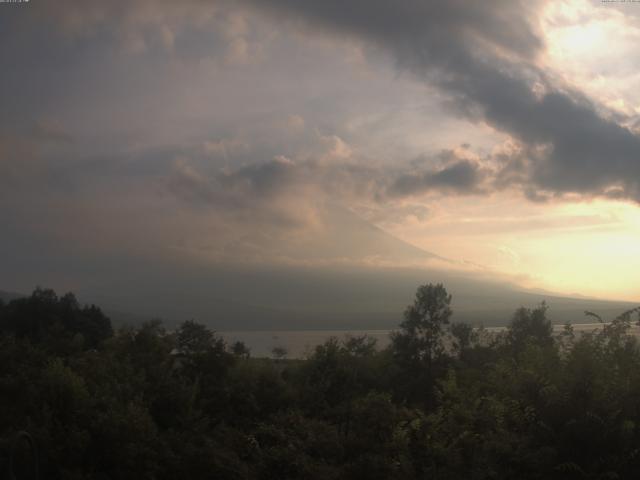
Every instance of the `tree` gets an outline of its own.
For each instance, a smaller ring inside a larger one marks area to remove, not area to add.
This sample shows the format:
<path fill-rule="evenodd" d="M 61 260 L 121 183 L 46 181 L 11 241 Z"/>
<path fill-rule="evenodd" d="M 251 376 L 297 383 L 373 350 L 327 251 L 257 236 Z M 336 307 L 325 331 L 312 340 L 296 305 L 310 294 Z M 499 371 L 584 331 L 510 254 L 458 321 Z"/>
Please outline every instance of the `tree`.
<path fill-rule="evenodd" d="M 250 357 L 250 350 L 244 342 L 238 340 L 231 345 L 231 351 L 233 355 L 240 358 L 247 359 Z"/>
<path fill-rule="evenodd" d="M 218 346 L 216 342 L 220 341 L 215 336 L 213 332 L 204 325 L 191 320 L 182 323 L 177 330 L 177 343 L 178 349 L 181 354 L 186 356 L 201 355 Z"/>
<path fill-rule="evenodd" d="M 344 350 L 350 355 L 357 357 L 369 357 L 375 354 L 377 341 L 376 339 L 365 334 L 366 335 L 357 336 L 347 335 L 343 342 Z"/>
<path fill-rule="evenodd" d="M 464 352 L 470 347 L 473 342 L 475 338 L 474 330 L 472 326 L 467 323 L 453 323 L 450 328 L 451 332 L 454 342 L 454 348 L 456 349 L 459 356 L 462 357 Z"/>
<path fill-rule="evenodd" d="M 37 287 L 30 297 L 15 299 L 8 303 L 3 309 L 0 318 L 0 332 L 12 334 L 20 338 L 25 338 L 32 342 L 45 344 L 49 349 L 61 355 L 65 355 L 75 349 L 97 348 L 106 340 L 112 336 L 113 332 L 110 319 L 95 305 L 81 307 L 75 296 L 71 292 L 59 297 L 53 290 Z"/>
<path fill-rule="evenodd" d="M 288 354 L 288 352 L 286 348 L 282 346 L 274 346 L 271 351 L 272 354 L 275 360 L 282 360 L 286 358 Z"/>
<path fill-rule="evenodd" d="M 232 354 L 227 352 L 225 341 L 205 326 L 191 320 L 182 323 L 176 333 L 176 340 L 177 348 L 176 357 L 180 360 L 181 370 L 190 378 L 199 382 L 201 390 L 216 389 L 222 385 L 222 380 L 226 375 L 230 366 L 234 363 L 235 358 Z M 209 398 L 214 399 L 215 395 L 211 394 Z"/>
<path fill-rule="evenodd" d="M 398 392 L 401 398 L 426 405 L 432 405 L 435 399 L 433 388 L 438 375 L 444 372 L 445 348 L 443 340 L 444 334 L 444 328 L 449 322 L 452 312 L 450 308 L 451 298 L 442 284 L 427 284 L 418 287 L 413 305 L 407 307 L 404 313 L 404 320 L 400 325 L 400 331 L 391 334 L 391 350 L 399 371 L 396 379 Z"/>
<path fill-rule="evenodd" d="M 526 344 L 534 344 L 540 346 L 549 346 L 553 344 L 553 327 L 546 315 L 548 307 L 544 301 L 538 307 L 532 310 L 522 307 L 515 312 L 507 331 L 507 336 L 509 344 L 513 347 L 516 352 L 521 351 Z"/>
<path fill-rule="evenodd" d="M 413 305 L 408 306 L 404 314 L 404 320 L 400 325 L 401 330 L 392 335 L 392 343 L 396 356 L 404 362 L 424 365 L 430 372 L 434 360 L 444 352 L 444 346 L 442 340 L 444 326 L 448 324 L 452 313 L 450 306 L 452 297 L 447 292 L 442 284 L 427 284 L 418 287 Z"/>

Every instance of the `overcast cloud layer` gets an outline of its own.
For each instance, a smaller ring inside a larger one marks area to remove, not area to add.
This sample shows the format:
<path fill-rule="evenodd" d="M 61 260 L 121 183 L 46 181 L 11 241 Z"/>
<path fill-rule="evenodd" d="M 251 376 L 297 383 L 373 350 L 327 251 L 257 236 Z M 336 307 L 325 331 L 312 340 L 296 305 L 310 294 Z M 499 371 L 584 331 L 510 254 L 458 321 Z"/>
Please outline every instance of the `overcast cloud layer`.
<path fill-rule="evenodd" d="M 126 271 L 131 259 L 241 263 L 402 263 L 409 258 L 383 258 L 380 240 L 361 248 L 364 229 L 350 228 L 352 213 L 391 231 L 403 232 L 455 214 L 448 201 L 489 205 L 498 196 L 519 202 L 519 207 L 601 199 L 640 203 L 640 143 L 635 108 L 615 109 L 612 100 L 572 70 L 571 76 L 552 65 L 554 46 L 548 30 L 570 23 L 569 13 L 549 18 L 550 2 L 539 0 L 470 1 L 296 0 L 82 1 L 0 4 L 0 60 L 6 67 L 0 80 L 0 223 L 4 226 L 0 244 L 7 267 L 0 277 L 0 287 L 22 289 L 47 281 L 72 288 L 81 282 L 79 272 L 96 272 L 117 262 Z M 637 29 L 637 13 L 571 0 L 561 4 L 585 17 Z M 548 221 L 588 228 L 616 222 L 594 215 Z M 496 248 L 518 263 L 523 256 L 500 244 Z M 425 255 L 419 262 L 443 261 L 440 255 Z"/>
<path fill-rule="evenodd" d="M 458 111 L 478 121 L 482 120 L 521 142 L 524 153 L 504 160 L 497 174 L 523 186 L 558 193 L 601 194 L 640 200 L 638 186 L 640 158 L 640 140 L 637 134 L 617 122 L 580 92 L 549 78 L 541 66 L 545 45 L 538 25 L 540 12 L 546 2 L 501 0 L 478 3 L 464 1 L 430 2 L 411 0 L 390 3 L 383 0 L 351 1 L 347 6 L 341 1 L 264 0 L 256 3 L 303 20 L 312 28 L 319 25 L 329 33 L 334 31 L 363 38 L 391 52 L 400 68 L 410 70 L 418 77 L 445 90 Z M 458 165 L 464 187 L 473 186 L 475 176 Z"/>

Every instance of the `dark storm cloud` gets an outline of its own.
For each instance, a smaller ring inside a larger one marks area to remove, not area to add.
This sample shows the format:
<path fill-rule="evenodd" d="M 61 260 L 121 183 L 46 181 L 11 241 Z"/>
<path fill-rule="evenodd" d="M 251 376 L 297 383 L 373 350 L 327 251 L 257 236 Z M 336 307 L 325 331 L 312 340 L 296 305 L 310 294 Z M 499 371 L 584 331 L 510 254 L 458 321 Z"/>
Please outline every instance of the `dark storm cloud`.
<path fill-rule="evenodd" d="M 480 2 L 469 2 L 465 0 L 451 0 L 447 2 L 414 0 L 391 2 L 383 0 L 352 0 L 348 2 L 333 0 L 318 2 L 311 0 L 255 0 L 251 3 L 295 15 L 302 21 L 323 22 L 324 27 L 369 38 L 385 47 L 390 47 L 400 52 L 405 51 L 405 58 L 431 59 L 439 63 L 455 60 L 453 52 L 459 51 L 462 58 L 467 47 L 460 48 L 462 43 L 473 38 L 499 46 L 523 56 L 532 57 L 542 46 L 542 42 L 532 26 L 529 18 L 541 1 L 499 0 Z"/>
<path fill-rule="evenodd" d="M 417 161 L 393 165 L 369 165 L 365 159 L 351 159 L 347 161 L 326 163 L 315 158 L 293 161 L 283 157 L 277 157 L 272 160 L 249 163 L 233 169 L 225 168 L 207 173 L 199 162 L 195 162 L 185 157 L 176 160 L 169 172 L 164 177 L 164 188 L 187 205 L 199 209 L 203 208 L 224 210 L 228 216 L 250 211 L 255 214 L 276 204 L 279 209 L 287 209 L 286 205 L 296 206 L 315 199 L 351 203 L 355 201 L 386 206 L 390 200 L 418 197 L 432 192 L 462 195 L 487 195 L 487 182 L 492 180 L 492 171 L 485 168 L 477 161 L 459 157 L 455 151 L 445 150 L 433 156 L 424 155 Z"/>
<path fill-rule="evenodd" d="M 247 206 L 278 196 L 290 189 L 299 179 L 299 169 L 291 161 L 281 158 L 277 158 L 271 161 L 249 164 L 230 171 L 226 170 L 210 175 L 203 173 L 186 158 L 180 158 L 174 162 L 172 170 L 166 178 L 166 184 L 169 190 L 192 203 L 223 204 L 228 207 L 233 203 L 239 206 L 242 202 Z"/>
<path fill-rule="evenodd" d="M 346 3 L 339 0 L 257 0 L 252 3 L 324 31 L 338 32 L 361 39 L 393 54 L 400 68 L 410 71 L 449 94 L 451 103 L 458 111 L 476 120 L 483 120 L 518 139 L 531 149 L 544 149 L 545 154 L 532 158 L 524 180 L 530 192 L 540 189 L 600 195 L 612 190 L 619 197 L 633 198 L 639 202 L 640 140 L 636 134 L 621 125 L 578 92 L 552 81 L 539 66 L 539 57 L 545 48 L 536 21 L 544 2 L 504 0 L 473 2 L 458 0 L 444 2 L 409 0 L 394 2 L 383 0 L 354 0 Z"/>
<path fill-rule="evenodd" d="M 217 216 L 222 223 L 233 222 L 236 229 L 269 229 L 285 231 L 304 228 L 310 222 L 312 197 L 304 187 L 305 168 L 296 166 L 287 159 L 279 158 L 269 161 L 249 164 L 231 170 L 226 169 L 209 172 L 189 159 L 180 157 L 174 163 L 172 168 L 161 177 L 160 188 L 164 193 L 168 193 L 189 209 Z"/>
<path fill-rule="evenodd" d="M 72 185 L 86 195 L 97 188 L 118 193 L 131 183 L 153 196 L 156 186 L 191 204 L 249 215 L 283 199 L 294 202 L 309 193 L 353 202 L 418 196 L 433 191 L 455 194 L 476 194 L 517 185 L 531 201 L 543 201 L 551 195 L 574 191 L 617 198 L 640 198 L 638 157 L 640 142 L 637 136 L 607 117 L 578 92 L 559 88 L 537 65 L 545 47 L 536 23 L 543 2 L 514 0 L 475 2 L 464 1 L 310 0 L 257 0 L 244 2 L 278 13 L 274 21 L 339 33 L 393 54 L 399 67 L 442 89 L 457 112 L 488 123 L 518 139 L 524 145 L 521 153 L 485 159 L 498 167 L 486 168 L 483 163 L 453 157 L 435 169 L 432 162 L 420 168 L 398 162 L 393 166 L 368 165 L 366 159 L 333 158 L 334 164 L 315 161 L 324 154 L 299 132 L 283 140 L 266 119 L 257 121 L 264 130 L 260 137 L 248 135 L 255 146 L 233 155 L 228 152 L 207 167 L 174 138 L 165 138 L 183 118 L 172 114 L 189 98 L 180 95 L 181 73 L 197 64 L 184 61 L 212 57 L 224 59 L 235 39 L 251 40 L 251 28 L 230 28 L 236 2 L 212 1 L 168 2 L 163 0 L 60 2 L 33 2 L 28 8 L 5 9 L 0 25 L 4 42 L 0 42 L 0 58 L 13 67 L 4 72 L 1 99 L 5 112 L 0 126 L 10 141 L 0 143 L 0 181 L 22 189 L 29 183 L 39 192 L 43 190 L 36 177 L 68 191 Z M 210 102 L 223 112 L 217 123 L 233 122 L 235 103 Z M 312 100 L 310 110 L 336 111 L 336 101 L 322 97 Z M 130 153 L 165 140 L 171 145 L 168 152 L 153 151 L 140 157 Z M 297 161 L 267 160 L 283 153 Z M 188 130 L 189 139 L 205 136 Z M 311 152 L 300 161 L 295 152 Z M 226 171 L 218 171 L 221 164 L 231 161 Z M 182 155 L 196 162 L 174 160 Z M 250 83 L 237 86 L 238 90 L 254 86 Z M 287 209 L 283 201 L 272 208 Z"/>
<path fill-rule="evenodd" d="M 417 195 L 432 190 L 451 192 L 459 194 L 470 194 L 479 192 L 479 184 L 483 177 L 477 164 L 473 162 L 465 160 L 459 160 L 439 170 L 418 173 L 404 174 L 398 177 L 388 190 L 389 196 L 408 196 Z"/>
<path fill-rule="evenodd" d="M 291 183 L 295 182 L 295 168 L 293 163 L 285 158 L 277 158 L 272 161 L 245 166 L 232 173 L 225 175 L 220 179 L 228 188 L 245 190 L 249 190 L 262 197 L 268 196 L 276 194 Z"/>

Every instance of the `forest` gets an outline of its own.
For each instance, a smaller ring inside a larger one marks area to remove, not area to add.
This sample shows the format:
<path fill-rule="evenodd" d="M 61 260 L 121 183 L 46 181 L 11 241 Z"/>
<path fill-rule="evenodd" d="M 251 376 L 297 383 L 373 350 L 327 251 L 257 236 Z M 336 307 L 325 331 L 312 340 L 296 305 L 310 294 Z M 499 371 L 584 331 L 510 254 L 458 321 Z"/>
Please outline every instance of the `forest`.
<path fill-rule="evenodd" d="M 602 323 L 599 329 L 577 335 L 569 324 L 554 335 L 552 313 L 545 304 L 516 310 L 504 332 L 493 333 L 454 321 L 452 299 L 442 284 L 426 284 L 419 287 L 386 348 L 378 348 L 369 336 L 330 338 L 303 359 L 253 358 L 244 343 L 230 343 L 203 324 L 190 320 L 169 331 L 159 320 L 116 328 L 98 306 L 82 306 L 72 293 L 61 296 L 40 287 L 29 296 L 0 304 L 0 478 L 32 479 L 407 479 L 621 479 L 635 477 L 640 470 L 640 345 L 630 330 L 640 319 L 638 308 L 606 321 L 593 312 L 584 312 Z"/>

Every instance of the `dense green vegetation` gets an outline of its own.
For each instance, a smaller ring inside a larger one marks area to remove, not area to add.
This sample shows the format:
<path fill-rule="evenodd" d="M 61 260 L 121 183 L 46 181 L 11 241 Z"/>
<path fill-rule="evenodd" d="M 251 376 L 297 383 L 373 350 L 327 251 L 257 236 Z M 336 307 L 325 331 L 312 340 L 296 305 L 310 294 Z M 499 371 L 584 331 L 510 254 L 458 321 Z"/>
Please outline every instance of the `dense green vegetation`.
<path fill-rule="evenodd" d="M 576 336 L 568 325 L 561 334 L 554 337 L 546 306 L 516 311 L 506 332 L 492 335 L 464 324 L 452 323 L 451 298 L 442 285 L 421 285 L 389 347 L 379 352 L 370 337 L 331 338 L 304 360 L 251 358 L 244 344 L 229 345 L 204 326 L 189 320 L 170 333 L 157 321 L 113 331 L 108 318 L 96 306 L 81 307 L 71 293 L 61 297 L 49 290 L 37 289 L 31 296 L 0 305 L 0 436 L 6 439 L 0 451 L 2 472 L 8 469 L 10 439 L 20 431 L 28 431 L 39 448 L 41 478 L 88 479 L 437 479 L 630 478 L 640 471 L 640 347 L 629 331 L 638 311 L 630 311 L 592 333 Z M 23 468 L 23 478 L 29 478 L 28 466 L 16 461 L 16 471 Z"/>

